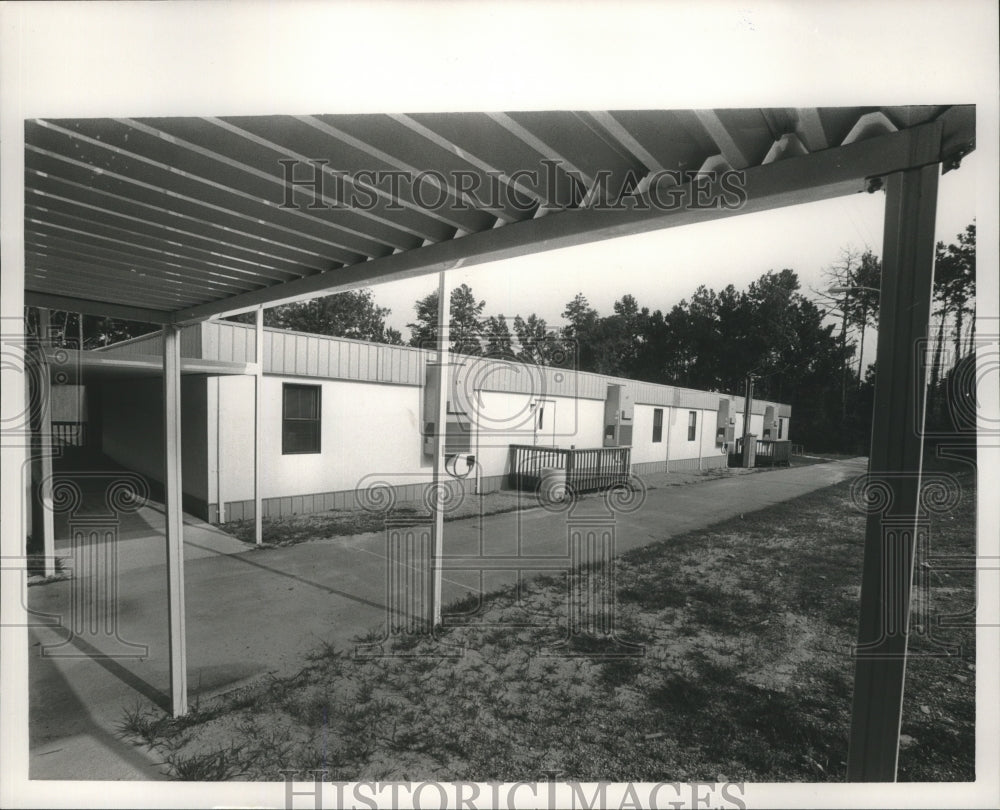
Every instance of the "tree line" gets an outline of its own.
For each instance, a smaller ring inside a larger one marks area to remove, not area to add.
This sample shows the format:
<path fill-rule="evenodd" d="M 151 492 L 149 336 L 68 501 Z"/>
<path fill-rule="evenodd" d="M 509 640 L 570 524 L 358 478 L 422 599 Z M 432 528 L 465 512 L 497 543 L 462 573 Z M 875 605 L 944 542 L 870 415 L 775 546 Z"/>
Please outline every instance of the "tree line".
<path fill-rule="evenodd" d="M 537 315 L 487 314 L 485 302 L 465 283 L 450 291 L 448 336 L 452 353 L 490 356 L 717 392 L 743 394 L 747 376 L 753 376 L 755 397 L 790 403 L 793 409 L 794 439 L 814 449 L 868 452 L 875 366 L 864 364 L 864 353 L 878 327 L 882 261 L 870 250 L 844 249 L 822 276 L 829 289 L 804 292 L 795 270 L 767 271 L 741 291 L 730 284 L 718 291 L 703 285 L 667 310 L 645 308 L 630 293 L 619 297 L 605 315 L 596 310 L 581 291 L 565 304 L 560 325 L 553 326 Z M 955 387 L 974 358 L 975 260 L 976 225 L 972 222 L 951 244 L 937 243 L 929 352 L 928 425 L 947 429 L 955 398 L 971 396 Z M 399 345 L 403 334 L 386 323 L 391 310 L 376 304 L 371 289 L 361 289 L 268 308 L 263 316 L 266 326 Z M 107 318 L 81 318 L 74 313 L 53 313 L 57 342 L 94 348 L 154 329 Z M 410 345 L 428 347 L 437 345 L 437 290 L 414 302 L 415 320 L 408 324 Z M 253 322 L 252 312 L 231 317 L 232 321 Z"/>

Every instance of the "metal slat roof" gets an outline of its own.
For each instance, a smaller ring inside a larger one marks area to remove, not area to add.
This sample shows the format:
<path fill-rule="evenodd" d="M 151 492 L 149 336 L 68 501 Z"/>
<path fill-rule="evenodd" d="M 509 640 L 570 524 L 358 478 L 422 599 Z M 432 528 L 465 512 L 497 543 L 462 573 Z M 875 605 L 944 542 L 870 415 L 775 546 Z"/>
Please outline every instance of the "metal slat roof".
<path fill-rule="evenodd" d="M 165 323 L 191 322 L 210 315 L 606 238 L 862 191 L 867 177 L 961 157 L 974 147 L 975 120 L 972 106 L 862 108 L 594 111 L 116 119 L 31 120 L 26 123 L 26 289 L 28 302 L 108 314 L 110 302 L 119 316 Z M 648 182 L 660 171 L 718 171 L 745 169 L 746 204 L 736 210 L 698 206 L 693 185 L 683 179 L 670 206 L 648 193 Z M 365 183 L 376 172 L 396 172 L 398 193 L 387 182 Z M 622 189 L 640 195 L 617 209 L 609 205 Z M 321 179 L 322 188 L 286 184 L 288 170 L 295 181 Z M 411 182 L 422 172 L 434 172 L 444 183 Z M 475 194 L 461 183 L 479 184 Z"/>

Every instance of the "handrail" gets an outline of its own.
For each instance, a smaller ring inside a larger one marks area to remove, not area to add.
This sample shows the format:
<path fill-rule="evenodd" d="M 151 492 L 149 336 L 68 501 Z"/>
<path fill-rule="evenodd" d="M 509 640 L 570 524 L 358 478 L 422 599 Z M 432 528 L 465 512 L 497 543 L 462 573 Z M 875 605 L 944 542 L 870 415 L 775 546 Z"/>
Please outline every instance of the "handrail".
<path fill-rule="evenodd" d="M 786 439 L 771 439 L 755 438 L 755 461 L 753 466 L 775 466 L 780 465 L 789 466 L 791 454 L 791 441 Z M 743 455 L 744 437 L 738 437 L 735 441 L 734 449 L 730 456 L 741 460 Z"/>
<path fill-rule="evenodd" d="M 531 445 L 510 445 L 511 457 L 511 477 L 513 486 L 519 490 L 535 491 L 539 486 L 543 477 L 551 470 L 564 470 L 565 483 L 572 492 L 577 493 L 606 489 L 627 483 L 631 468 L 631 447 L 573 448 L 546 447 Z"/>

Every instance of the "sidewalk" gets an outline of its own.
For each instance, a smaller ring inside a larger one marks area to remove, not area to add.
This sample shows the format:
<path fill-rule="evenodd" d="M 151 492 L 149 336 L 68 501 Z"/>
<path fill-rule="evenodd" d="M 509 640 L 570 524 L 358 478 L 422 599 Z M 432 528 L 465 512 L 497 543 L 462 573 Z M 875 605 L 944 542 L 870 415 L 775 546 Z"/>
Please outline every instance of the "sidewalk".
<path fill-rule="evenodd" d="M 385 538 L 383 532 L 315 541 L 283 548 L 186 556 L 187 654 L 190 704 L 257 676 L 291 674 L 303 666 L 304 654 L 324 640 L 349 651 L 354 645 L 352 639 L 380 626 L 385 616 Z M 159 564 L 143 564 L 134 540 L 122 544 L 117 606 L 117 636 L 98 634 L 76 637 L 53 652 L 77 656 L 51 658 L 33 654 L 30 662 L 31 779 L 150 779 L 160 777 L 159 765 L 140 748 L 119 739 L 114 730 L 124 710 L 137 704 L 169 706 L 165 568 Z M 864 458 L 720 479 L 691 486 L 659 486 L 648 490 L 644 504 L 632 513 L 614 513 L 616 553 L 797 497 L 866 471 Z M 447 570 L 444 576 L 444 604 L 481 587 L 486 592 L 515 579 L 517 570 L 533 571 L 525 556 L 567 556 L 567 522 L 609 517 L 603 497 L 586 497 L 569 514 L 538 508 L 446 523 L 445 555 L 459 557 L 519 555 L 507 570 Z M 28 589 L 29 607 L 40 613 L 68 617 L 72 582 L 58 582 Z M 66 641 L 68 631 L 52 626 L 31 628 L 33 651 Z M 142 652 L 143 658 L 99 658 L 100 652 Z"/>

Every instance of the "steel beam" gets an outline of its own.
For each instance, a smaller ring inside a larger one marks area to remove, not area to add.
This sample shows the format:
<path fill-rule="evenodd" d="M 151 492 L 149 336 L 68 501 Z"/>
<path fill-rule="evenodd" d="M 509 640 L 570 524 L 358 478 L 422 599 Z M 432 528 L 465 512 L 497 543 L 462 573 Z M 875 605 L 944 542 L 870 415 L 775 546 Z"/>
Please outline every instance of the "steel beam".
<path fill-rule="evenodd" d="M 46 307 L 53 310 L 75 312 L 90 315 L 115 318 L 142 323 L 167 324 L 173 319 L 170 311 L 110 303 L 102 301 L 28 290 L 24 290 L 24 303 L 29 306 Z M 95 288 L 94 293 L 99 294 L 100 290 Z"/>
<path fill-rule="evenodd" d="M 910 599 L 921 482 L 925 392 L 924 364 L 917 361 L 922 339 L 927 337 L 932 295 L 935 220 L 939 166 L 933 165 L 888 175 L 887 184 L 877 366 L 868 486 L 883 499 L 887 508 L 869 513 L 866 527 L 852 717 L 847 773 L 850 781 L 895 781 L 906 662 Z"/>
<path fill-rule="evenodd" d="M 167 559 L 168 619 L 170 684 L 172 714 L 176 717 L 187 713 L 187 686 L 185 620 L 181 437 L 181 409 L 180 340 L 178 327 L 166 326 L 163 332 L 163 373 L 164 451 L 165 467 L 164 476 Z"/>
<path fill-rule="evenodd" d="M 707 133 L 716 144 L 726 161 L 735 169 L 745 169 L 752 163 L 746 151 L 735 139 L 731 130 L 724 124 L 715 110 L 697 110 L 694 114 L 702 125 Z"/>
<path fill-rule="evenodd" d="M 531 188 L 484 160 L 479 156 L 470 152 L 468 145 L 460 146 L 435 132 L 409 115 L 389 113 L 388 117 L 447 152 L 457 156 L 480 171 L 487 177 L 494 177 L 510 189 L 526 198 L 534 200 L 537 206 L 544 205 L 545 201 Z M 525 216 L 512 215 L 502 208 L 489 211 L 506 224 L 518 221 Z"/>
<path fill-rule="evenodd" d="M 622 125 L 617 120 L 610 111 L 593 111 L 587 113 L 604 131 L 611 138 L 635 160 L 642 164 L 649 171 L 655 172 L 663 171 L 666 167 L 651 153 Z"/>

